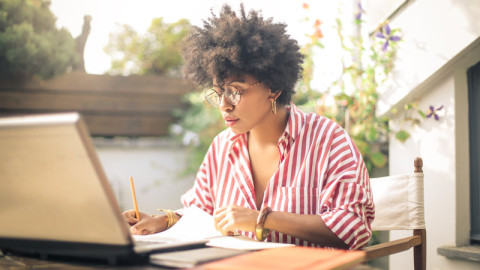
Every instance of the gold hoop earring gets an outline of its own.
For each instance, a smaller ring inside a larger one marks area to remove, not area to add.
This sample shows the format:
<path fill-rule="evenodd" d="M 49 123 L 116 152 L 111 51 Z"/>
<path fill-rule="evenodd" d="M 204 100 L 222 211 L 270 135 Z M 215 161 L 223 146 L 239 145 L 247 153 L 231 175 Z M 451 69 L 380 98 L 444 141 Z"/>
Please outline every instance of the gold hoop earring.
<path fill-rule="evenodd" d="M 276 99 L 272 100 L 272 108 L 271 109 L 273 114 L 275 115 L 276 113 L 276 100 L 274 100 Z"/>

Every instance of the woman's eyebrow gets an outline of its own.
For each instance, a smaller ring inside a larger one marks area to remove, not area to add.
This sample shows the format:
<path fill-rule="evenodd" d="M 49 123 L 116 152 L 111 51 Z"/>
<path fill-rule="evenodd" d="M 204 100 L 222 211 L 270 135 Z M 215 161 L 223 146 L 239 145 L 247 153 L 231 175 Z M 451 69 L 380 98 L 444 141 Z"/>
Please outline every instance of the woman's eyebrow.
<path fill-rule="evenodd" d="M 246 83 L 245 79 L 238 79 L 234 80 L 226 84 L 229 85 L 235 83 Z"/>
<path fill-rule="evenodd" d="M 223 85 L 229 85 L 235 83 L 246 83 L 245 79 L 241 78 L 242 79 L 238 79 L 232 80 L 231 82 L 227 82 Z M 217 84 L 212 84 L 213 87 L 221 87 Z"/>

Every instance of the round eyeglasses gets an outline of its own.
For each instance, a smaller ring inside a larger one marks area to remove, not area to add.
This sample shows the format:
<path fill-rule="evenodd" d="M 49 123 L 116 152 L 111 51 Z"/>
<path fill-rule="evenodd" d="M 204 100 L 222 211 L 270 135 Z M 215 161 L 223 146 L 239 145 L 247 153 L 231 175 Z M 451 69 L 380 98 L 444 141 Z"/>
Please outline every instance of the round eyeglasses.
<path fill-rule="evenodd" d="M 235 106 L 238 105 L 241 99 L 241 95 L 242 95 L 249 89 L 261 83 L 260 81 L 255 83 L 254 83 L 243 89 L 240 89 L 235 86 L 231 85 L 229 85 L 223 88 L 220 88 L 222 92 L 220 94 L 213 88 L 209 89 L 205 91 L 205 98 L 211 106 L 215 107 L 219 107 L 220 103 L 221 103 L 222 95 L 224 95 L 227 101 L 231 104 Z"/>

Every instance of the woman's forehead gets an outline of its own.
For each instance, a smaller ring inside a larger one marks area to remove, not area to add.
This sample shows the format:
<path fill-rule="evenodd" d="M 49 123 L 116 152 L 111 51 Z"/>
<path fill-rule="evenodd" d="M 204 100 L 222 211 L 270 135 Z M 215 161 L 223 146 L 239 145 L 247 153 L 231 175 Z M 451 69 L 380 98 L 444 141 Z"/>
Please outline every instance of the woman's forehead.
<path fill-rule="evenodd" d="M 213 85 L 226 85 L 230 84 L 234 82 L 238 82 L 243 83 L 247 82 L 251 80 L 255 80 L 256 79 L 252 76 L 248 74 L 245 74 L 241 75 L 234 75 L 226 78 L 222 81 L 218 81 L 217 78 L 214 78 L 213 81 Z"/>

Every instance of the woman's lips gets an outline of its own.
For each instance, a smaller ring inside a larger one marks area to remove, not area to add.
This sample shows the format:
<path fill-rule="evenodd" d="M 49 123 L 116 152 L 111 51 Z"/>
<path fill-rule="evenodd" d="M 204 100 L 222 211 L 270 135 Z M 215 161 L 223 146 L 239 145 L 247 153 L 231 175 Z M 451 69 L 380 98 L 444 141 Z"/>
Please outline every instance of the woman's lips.
<path fill-rule="evenodd" d="M 227 127 L 230 127 L 234 126 L 239 119 L 237 118 L 225 117 L 227 118 L 224 118 L 225 123 Z"/>

